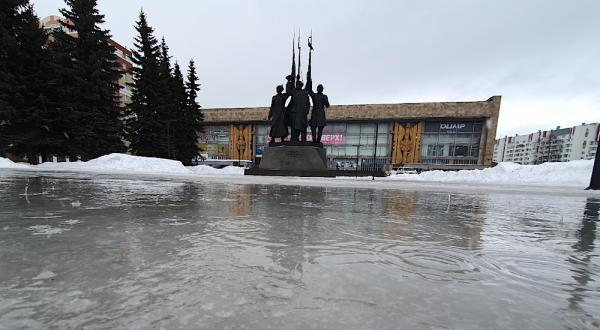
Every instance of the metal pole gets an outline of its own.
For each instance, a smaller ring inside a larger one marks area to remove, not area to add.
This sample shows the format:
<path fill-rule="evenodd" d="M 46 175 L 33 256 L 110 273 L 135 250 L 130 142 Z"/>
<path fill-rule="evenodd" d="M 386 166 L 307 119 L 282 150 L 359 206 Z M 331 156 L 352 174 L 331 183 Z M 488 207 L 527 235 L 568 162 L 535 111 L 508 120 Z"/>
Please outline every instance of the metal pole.
<path fill-rule="evenodd" d="M 372 180 L 374 180 L 374 175 L 376 168 L 377 147 L 378 141 L 378 131 L 379 123 L 376 123 L 375 141 L 374 144 L 373 163 L 373 175 Z"/>
<path fill-rule="evenodd" d="M 170 122 L 171 121 L 167 120 L 167 133 L 168 155 L 168 159 L 171 159 L 170 144 Z"/>
<path fill-rule="evenodd" d="M 356 161 L 357 159 L 355 174 L 357 178 L 358 174 L 359 158 L 359 149 L 361 145 L 360 144 L 356 144 L 351 146 L 356 146 L 357 148 L 357 150 Z"/>
<path fill-rule="evenodd" d="M 597 147 L 594 164 L 589 186 L 586 190 L 600 190 L 600 141 L 596 141 L 597 145 Z"/>

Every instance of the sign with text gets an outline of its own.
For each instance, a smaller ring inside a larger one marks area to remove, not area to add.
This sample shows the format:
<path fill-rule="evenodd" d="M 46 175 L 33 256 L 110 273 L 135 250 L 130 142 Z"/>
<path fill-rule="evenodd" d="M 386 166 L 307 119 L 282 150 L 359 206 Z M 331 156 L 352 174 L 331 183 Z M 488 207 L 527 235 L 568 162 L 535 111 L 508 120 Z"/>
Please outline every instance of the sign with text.
<path fill-rule="evenodd" d="M 343 129 L 329 129 L 325 127 L 321 138 L 321 142 L 325 145 L 341 145 L 345 144 L 345 135 Z M 308 129 L 307 136 L 307 141 L 312 142 L 312 136 L 311 131 L 312 130 Z M 265 141 L 269 141 L 271 137 L 267 136 L 265 137 Z M 291 137 L 289 136 L 284 140 L 289 141 Z"/>
<path fill-rule="evenodd" d="M 475 132 L 481 132 L 482 123 L 478 122 L 473 122 L 465 121 L 467 122 L 453 121 L 446 122 L 425 122 L 425 132 L 438 132 L 442 133 L 447 132 L 462 132 L 466 133 Z"/>

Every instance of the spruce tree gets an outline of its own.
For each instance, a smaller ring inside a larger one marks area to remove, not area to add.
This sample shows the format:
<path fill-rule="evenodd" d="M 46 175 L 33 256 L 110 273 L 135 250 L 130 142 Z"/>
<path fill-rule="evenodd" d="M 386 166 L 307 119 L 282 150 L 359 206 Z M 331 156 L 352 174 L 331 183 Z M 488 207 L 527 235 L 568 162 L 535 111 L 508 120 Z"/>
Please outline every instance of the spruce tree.
<path fill-rule="evenodd" d="M 132 60 L 134 64 L 133 71 L 132 97 L 126 113 L 127 138 L 130 142 L 130 149 L 135 154 L 143 156 L 160 156 L 157 146 L 164 137 L 163 125 L 157 109 L 162 103 L 159 93 L 160 89 L 160 73 L 159 59 L 160 51 L 158 43 L 153 34 L 153 28 L 148 25 L 145 14 L 141 11 L 135 27 L 138 35 L 135 40 Z"/>
<path fill-rule="evenodd" d="M 185 155 L 181 152 L 185 149 L 180 146 L 185 146 L 186 142 L 185 128 L 186 122 L 187 93 L 185 87 L 184 78 L 178 63 L 175 63 L 170 86 L 172 98 L 173 122 L 171 126 L 173 128 L 172 132 L 171 149 L 173 157 L 186 165 L 190 160 L 186 160 Z"/>
<path fill-rule="evenodd" d="M 68 110 L 76 124 L 70 130 L 70 140 L 82 159 L 88 159 L 114 152 L 123 152 L 125 148 L 121 139 L 123 134 L 123 127 L 121 122 L 122 110 L 119 105 L 117 93 L 119 89 L 118 80 L 121 75 L 113 46 L 109 45 L 110 34 L 108 30 L 103 30 L 98 26 L 104 22 L 104 16 L 98 12 L 96 0 L 65 0 L 67 8 L 60 10 L 66 21 L 62 22 L 64 27 L 76 33 L 75 37 L 64 33 L 57 34 L 57 47 L 61 47 L 64 53 L 68 55 L 72 62 L 72 80 L 63 82 L 69 84 L 68 89 L 72 92 Z"/>
<path fill-rule="evenodd" d="M 198 82 L 198 78 L 193 60 L 190 60 L 188 68 L 187 80 L 185 84 L 187 93 L 186 102 L 181 130 L 182 130 L 181 134 L 185 137 L 180 145 L 178 145 L 180 159 L 185 165 L 189 165 L 194 158 L 198 155 L 197 134 L 202 131 L 202 124 L 204 117 L 201 111 L 200 106 L 197 101 L 197 96 L 200 89 L 200 85 Z"/>
<path fill-rule="evenodd" d="M 47 42 L 47 35 L 39 25 L 39 20 L 28 0 L 8 0 L 0 2 L 0 152 L 18 155 L 27 155 L 30 162 L 37 162 L 37 157 L 40 153 L 44 158 L 49 154 L 57 152 L 57 143 L 60 139 L 52 138 L 58 132 L 51 127 L 52 111 L 48 96 L 51 92 L 49 87 L 50 79 L 47 74 L 46 67 L 47 52 L 44 46 Z"/>
<path fill-rule="evenodd" d="M 159 143 L 156 144 L 157 151 L 159 156 L 165 158 L 174 158 L 173 143 L 171 140 L 173 136 L 173 124 L 176 119 L 176 106 L 177 100 L 175 100 L 172 90 L 173 79 L 174 79 L 171 66 L 169 51 L 169 49 L 163 36 L 161 41 L 159 59 L 159 69 L 158 94 L 160 98 L 157 107 L 157 111 L 159 119 L 163 126 L 164 138 L 159 140 Z"/>

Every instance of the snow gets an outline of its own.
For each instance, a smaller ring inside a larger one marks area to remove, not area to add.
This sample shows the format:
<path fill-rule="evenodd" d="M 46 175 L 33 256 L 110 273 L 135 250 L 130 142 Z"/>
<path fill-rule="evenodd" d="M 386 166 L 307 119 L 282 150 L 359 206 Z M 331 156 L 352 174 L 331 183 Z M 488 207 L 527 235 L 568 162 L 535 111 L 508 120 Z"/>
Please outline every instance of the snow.
<path fill-rule="evenodd" d="M 552 186 L 579 187 L 584 188 L 588 186 L 593 166 L 593 160 L 576 160 L 578 161 L 546 163 L 538 165 L 523 165 L 507 162 L 498 164 L 497 166 L 480 170 L 442 171 L 430 171 L 419 174 L 395 174 L 386 179 L 393 180 L 441 182 L 461 183 L 488 184 L 527 185 Z"/>
<path fill-rule="evenodd" d="M 165 174 L 189 174 L 190 172 L 180 161 L 159 158 L 135 156 L 123 154 L 114 153 L 84 162 L 64 162 L 58 163 L 48 162 L 35 166 L 36 169 L 47 170 L 74 171 L 111 172 L 124 172 L 129 173 L 133 172 L 140 173 Z"/>
<path fill-rule="evenodd" d="M 217 169 L 204 165 L 186 167 L 180 161 L 159 158 L 135 156 L 124 154 L 114 153 L 84 162 L 48 162 L 37 165 L 28 165 L 15 163 L 8 159 L 0 157 L 0 168 L 42 171 L 63 171 L 86 172 L 128 174 L 145 174 L 179 176 L 239 176 L 243 175 L 244 169 L 240 167 L 229 166 L 222 169 Z"/>
<path fill-rule="evenodd" d="M 87 172 L 125 175 L 132 174 L 164 176 L 168 177 L 205 178 L 211 177 L 217 180 L 232 178 L 242 183 L 258 183 L 271 182 L 278 184 L 320 185 L 326 183 L 333 184 L 338 183 L 348 185 L 352 182 L 366 184 L 371 178 L 359 178 L 343 177 L 331 179 L 317 178 L 276 177 L 272 178 L 262 177 L 253 178 L 244 177 L 244 168 L 231 166 L 219 169 L 204 165 L 186 167 L 180 161 L 157 158 L 135 156 L 115 153 L 107 155 L 85 162 L 70 162 L 54 163 L 50 162 L 36 165 L 17 164 L 7 159 L 0 157 L 0 168 L 36 171 L 52 171 Z M 431 171 L 418 174 L 398 174 L 392 173 L 389 177 L 376 179 L 373 184 L 390 187 L 398 185 L 406 186 L 409 181 L 418 184 L 432 184 L 447 183 L 484 186 L 488 187 L 501 185 L 584 188 L 589 184 L 594 160 L 580 160 L 561 163 L 546 163 L 539 165 L 521 165 L 513 163 L 501 163 L 494 167 L 481 170 L 439 171 Z"/>
<path fill-rule="evenodd" d="M 6 158 L 4 158 L 0 157 L 0 168 L 6 168 L 21 169 L 25 169 L 29 167 L 26 165 L 14 163 L 14 162 Z"/>
<path fill-rule="evenodd" d="M 191 172 L 197 175 L 208 176 L 232 175 L 244 175 L 244 170 L 242 167 L 230 166 L 225 167 L 221 169 L 217 169 L 210 166 L 204 165 L 200 165 L 187 168 L 191 170 Z"/>
<path fill-rule="evenodd" d="M 50 271 L 43 271 L 35 277 L 31 279 L 36 280 L 42 280 L 54 278 L 56 275 L 54 272 Z"/>

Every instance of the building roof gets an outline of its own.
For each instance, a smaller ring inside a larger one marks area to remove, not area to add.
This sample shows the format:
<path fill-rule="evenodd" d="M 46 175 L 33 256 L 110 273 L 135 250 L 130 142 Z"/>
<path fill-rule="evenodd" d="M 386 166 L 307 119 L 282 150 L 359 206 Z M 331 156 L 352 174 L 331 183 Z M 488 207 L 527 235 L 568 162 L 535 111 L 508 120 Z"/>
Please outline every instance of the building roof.
<path fill-rule="evenodd" d="M 416 103 L 379 104 L 333 105 L 326 110 L 328 121 L 360 121 L 371 120 L 375 121 L 394 120 L 438 119 L 457 118 L 471 119 L 480 118 L 491 118 L 497 122 L 501 100 L 501 96 L 494 96 L 485 101 L 463 102 L 438 102 Z M 203 109 L 205 124 L 250 123 L 267 122 L 269 107 L 251 107 L 249 108 L 217 108 Z"/>

